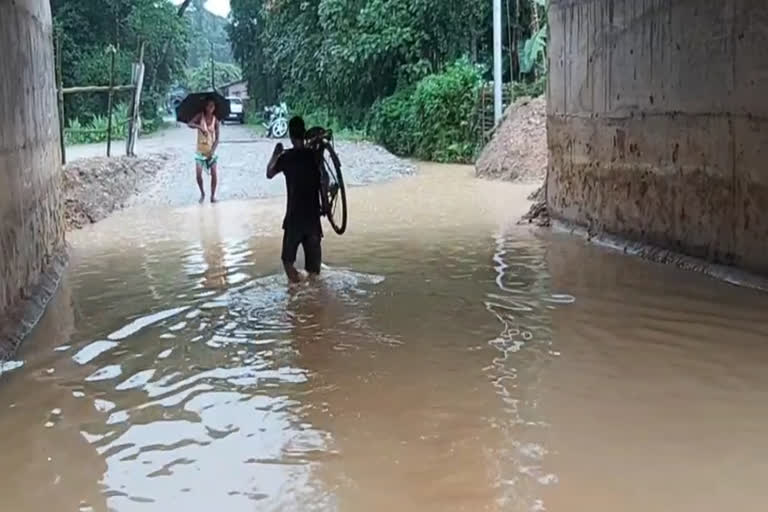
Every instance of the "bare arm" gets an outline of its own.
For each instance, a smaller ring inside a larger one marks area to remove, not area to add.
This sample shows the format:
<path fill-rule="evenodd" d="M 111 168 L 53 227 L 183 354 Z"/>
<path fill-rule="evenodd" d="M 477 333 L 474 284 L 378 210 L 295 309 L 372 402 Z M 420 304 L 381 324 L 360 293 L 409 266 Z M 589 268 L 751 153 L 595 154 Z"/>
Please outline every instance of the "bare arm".
<path fill-rule="evenodd" d="M 197 129 L 202 131 L 206 131 L 205 130 L 201 123 L 202 113 L 201 113 L 197 115 L 188 123 L 188 127 L 193 129 Z"/>
<path fill-rule="evenodd" d="M 211 150 L 211 154 L 212 156 L 215 152 L 219 144 L 220 130 L 220 124 L 218 120 L 216 120 L 215 125 L 215 140 Z"/>
<path fill-rule="evenodd" d="M 275 148 L 272 156 L 268 164 L 267 169 L 266 175 L 268 179 L 271 179 L 278 174 L 280 170 L 277 166 L 280 157 L 283 153 L 283 145 L 280 143 L 278 143 Z"/>

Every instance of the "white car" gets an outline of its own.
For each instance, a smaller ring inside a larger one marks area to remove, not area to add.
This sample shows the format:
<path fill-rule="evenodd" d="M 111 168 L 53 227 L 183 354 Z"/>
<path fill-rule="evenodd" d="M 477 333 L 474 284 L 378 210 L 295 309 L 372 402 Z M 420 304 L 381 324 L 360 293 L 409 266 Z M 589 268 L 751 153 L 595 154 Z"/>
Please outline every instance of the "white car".
<path fill-rule="evenodd" d="M 233 97 L 228 97 L 227 100 L 229 101 L 230 109 L 230 113 L 227 120 L 236 121 L 242 124 L 245 122 L 245 109 L 244 104 L 241 98 Z"/>

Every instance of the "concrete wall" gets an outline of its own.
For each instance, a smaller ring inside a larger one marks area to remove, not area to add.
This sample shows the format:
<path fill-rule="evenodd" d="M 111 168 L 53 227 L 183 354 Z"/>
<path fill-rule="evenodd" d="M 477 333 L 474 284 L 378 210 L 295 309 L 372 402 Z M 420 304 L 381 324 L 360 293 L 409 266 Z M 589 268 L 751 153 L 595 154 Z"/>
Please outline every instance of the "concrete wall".
<path fill-rule="evenodd" d="M 60 192 L 61 170 L 53 59 L 51 14 L 48 0 L 0 0 L 0 332 L 12 322 L 8 318 L 31 292 L 65 244 Z"/>
<path fill-rule="evenodd" d="M 612 234 L 768 274 L 768 0 L 550 0 L 550 13 L 548 116 L 550 163 L 548 186 L 549 205 L 552 216 L 588 227 L 591 232 Z"/>

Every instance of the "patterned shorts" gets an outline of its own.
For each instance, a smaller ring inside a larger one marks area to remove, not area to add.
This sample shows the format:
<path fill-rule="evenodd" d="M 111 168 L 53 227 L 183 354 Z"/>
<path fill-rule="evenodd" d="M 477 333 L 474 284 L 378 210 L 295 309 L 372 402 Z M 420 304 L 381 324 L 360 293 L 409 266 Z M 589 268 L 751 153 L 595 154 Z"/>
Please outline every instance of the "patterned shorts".
<path fill-rule="evenodd" d="M 210 157 L 206 157 L 200 153 L 196 153 L 194 158 L 196 163 L 202 167 L 206 172 L 210 172 L 213 165 L 217 163 L 218 158 L 217 154 Z"/>

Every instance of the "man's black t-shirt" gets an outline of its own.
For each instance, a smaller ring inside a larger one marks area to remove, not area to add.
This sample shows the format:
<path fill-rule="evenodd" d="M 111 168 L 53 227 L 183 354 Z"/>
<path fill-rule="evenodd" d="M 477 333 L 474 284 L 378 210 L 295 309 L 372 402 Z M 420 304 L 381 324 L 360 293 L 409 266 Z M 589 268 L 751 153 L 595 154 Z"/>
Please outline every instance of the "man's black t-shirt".
<path fill-rule="evenodd" d="M 306 233 L 315 232 L 321 232 L 320 215 L 321 210 L 319 197 L 320 189 L 320 173 L 317 167 L 314 152 L 307 148 L 293 148 L 282 154 L 277 162 L 276 169 L 285 175 L 287 190 L 287 200 L 286 213 L 283 224 L 283 230 L 294 230 Z"/>

